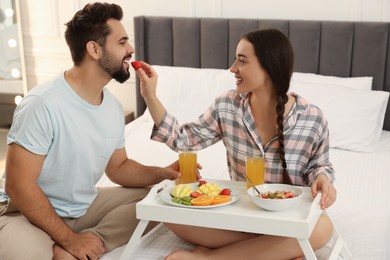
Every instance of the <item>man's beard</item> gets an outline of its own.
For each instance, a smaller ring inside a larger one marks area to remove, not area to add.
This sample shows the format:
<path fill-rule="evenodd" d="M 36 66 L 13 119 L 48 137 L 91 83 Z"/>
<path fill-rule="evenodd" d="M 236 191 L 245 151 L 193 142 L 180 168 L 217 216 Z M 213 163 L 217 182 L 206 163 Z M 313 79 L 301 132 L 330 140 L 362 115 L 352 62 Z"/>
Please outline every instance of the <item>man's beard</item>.
<path fill-rule="evenodd" d="M 120 83 L 122 83 L 129 79 L 130 75 L 129 70 L 124 68 L 123 66 L 123 62 L 126 57 L 122 60 L 118 61 L 112 56 L 104 49 L 103 50 L 103 55 L 102 59 L 98 61 L 98 63 L 102 69 L 108 73 L 111 77 Z"/>

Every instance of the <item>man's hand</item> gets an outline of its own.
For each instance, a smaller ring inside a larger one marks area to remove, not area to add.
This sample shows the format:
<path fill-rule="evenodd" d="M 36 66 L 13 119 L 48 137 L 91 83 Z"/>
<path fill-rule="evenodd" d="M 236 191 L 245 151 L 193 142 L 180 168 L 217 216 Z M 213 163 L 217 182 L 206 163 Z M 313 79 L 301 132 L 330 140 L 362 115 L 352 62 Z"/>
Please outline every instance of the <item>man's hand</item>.
<path fill-rule="evenodd" d="M 95 260 L 101 258 L 105 251 L 104 243 L 102 242 L 100 238 L 95 235 L 91 233 L 74 233 L 67 243 L 61 246 L 68 252 L 78 259 L 85 260 Z"/>
<path fill-rule="evenodd" d="M 180 178 L 181 174 L 180 176 L 179 166 L 179 162 L 178 160 L 174 162 L 173 163 L 166 167 L 161 169 L 163 175 L 163 179 L 175 180 L 179 178 Z"/>
<path fill-rule="evenodd" d="M 180 169 L 179 160 L 177 160 L 170 165 L 164 168 L 163 167 L 163 172 L 165 175 L 164 179 L 175 180 L 179 178 L 180 178 L 181 174 L 180 173 Z M 197 165 L 196 180 L 199 181 L 203 178 L 202 177 L 199 170 L 203 169 L 202 168 L 202 167 L 198 162 Z"/>

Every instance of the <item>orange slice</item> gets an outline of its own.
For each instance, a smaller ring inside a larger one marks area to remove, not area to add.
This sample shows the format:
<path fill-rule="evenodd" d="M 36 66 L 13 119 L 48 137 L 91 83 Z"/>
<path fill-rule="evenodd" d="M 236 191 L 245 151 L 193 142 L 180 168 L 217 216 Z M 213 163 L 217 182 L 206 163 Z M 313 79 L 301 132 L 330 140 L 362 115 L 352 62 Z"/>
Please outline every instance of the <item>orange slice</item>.
<path fill-rule="evenodd" d="M 213 201 L 214 197 L 212 196 L 207 195 L 203 195 L 191 200 L 191 205 L 196 206 L 206 206 L 210 205 Z"/>
<path fill-rule="evenodd" d="M 211 204 L 212 204 L 212 205 L 225 203 L 231 201 L 231 197 L 227 195 L 216 195 L 218 196 L 214 196 L 214 198 Z"/>

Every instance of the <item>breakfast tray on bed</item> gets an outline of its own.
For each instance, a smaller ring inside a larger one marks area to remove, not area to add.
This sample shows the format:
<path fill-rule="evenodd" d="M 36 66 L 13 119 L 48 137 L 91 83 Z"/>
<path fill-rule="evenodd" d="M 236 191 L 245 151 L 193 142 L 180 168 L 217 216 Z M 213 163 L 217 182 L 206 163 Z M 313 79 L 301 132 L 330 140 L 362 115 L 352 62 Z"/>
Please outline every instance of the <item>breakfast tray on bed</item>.
<path fill-rule="evenodd" d="M 236 202 L 222 207 L 203 209 L 199 209 L 179 207 L 168 204 L 161 199 L 160 193 L 176 184 L 172 181 L 166 180 L 154 186 L 146 197 L 136 205 L 137 217 L 140 221 L 136 229 L 121 256 L 120 260 L 131 259 L 132 254 L 140 239 L 149 221 L 156 221 L 214 228 L 290 237 L 293 237 L 297 239 L 305 255 L 306 259 L 317 259 L 308 239 L 319 217 L 323 212 L 319 206 L 320 194 L 313 198 L 309 188 L 305 187 L 301 188 L 304 192 L 303 197 L 294 208 L 285 211 L 277 212 L 272 212 L 261 209 L 254 205 L 247 196 L 244 182 L 216 180 L 206 180 L 210 182 L 216 182 L 225 187 L 229 187 L 239 193 L 240 197 Z M 336 259 L 340 254 L 346 259 L 351 259 L 352 257 L 336 228 L 338 238 L 328 259 Z"/>

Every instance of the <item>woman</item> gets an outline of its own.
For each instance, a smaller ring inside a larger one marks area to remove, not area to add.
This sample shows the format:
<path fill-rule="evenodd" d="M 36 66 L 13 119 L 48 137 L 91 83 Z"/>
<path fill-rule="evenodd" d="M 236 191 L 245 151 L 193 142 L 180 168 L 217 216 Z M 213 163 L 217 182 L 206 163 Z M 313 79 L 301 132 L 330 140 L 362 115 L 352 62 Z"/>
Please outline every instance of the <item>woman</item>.
<path fill-rule="evenodd" d="M 245 155 L 249 153 L 262 153 L 266 159 L 266 182 L 281 182 L 295 185 L 310 186 L 313 197 L 321 190 L 321 208 L 325 209 L 332 205 L 336 198 L 336 191 L 332 184 L 334 177 L 332 165 L 329 161 L 329 133 L 326 120 L 321 110 L 296 94 L 288 93 L 293 67 L 293 50 L 287 37 L 278 30 L 270 29 L 251 32 L 242 37 L 236 48 L 236 59 L 230 69 L 236 78 L 236 90 L 232 90 L 218 97 L 209 109 L 197 121 L 179 126 L 177 120 L 166 111 L 156 96 L 156 88 L 157 76 L 152 67 L 146 63 L 136 72 L 141 80 L 141 91 L 155 124 L 152 135 L 153 139 L 163 142 L 176 151 L 179 138 L 189 149 L 199 150 L 222 140 L 226 148 L 230 177 L 235 180 L 245 181 Z M 166 225 L 179 237 L 198 245 L 192 252 L 175 251 L 165 259 L 293 259 L 303 255 L 296 239 L 231 231 L 188 226 L 167 223 Z M 324 214 L 319 220 L 309 240 L 314 250 L 318 249 L 327 243 L 332 234 L 333 227 L 328 217 Z"/>

